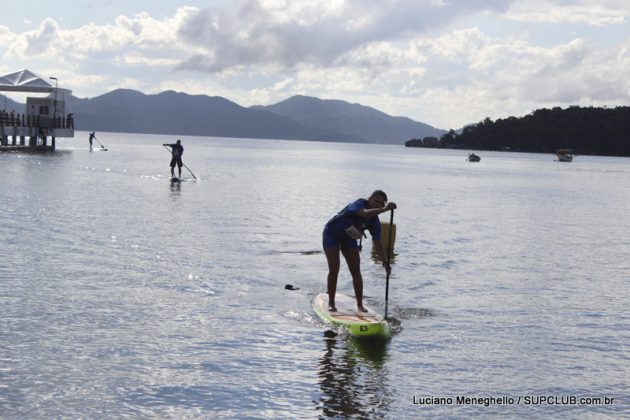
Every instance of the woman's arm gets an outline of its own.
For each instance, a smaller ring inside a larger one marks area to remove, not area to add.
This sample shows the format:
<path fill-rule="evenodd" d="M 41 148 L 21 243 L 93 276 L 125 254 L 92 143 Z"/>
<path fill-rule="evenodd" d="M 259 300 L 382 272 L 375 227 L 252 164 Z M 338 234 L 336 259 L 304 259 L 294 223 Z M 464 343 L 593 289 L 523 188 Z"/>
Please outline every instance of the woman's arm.
<path fill-rule="evenodd" d="M 367 219 L 371 219 L 376 217 L 380 214 L 388 211 L 397 208 L 396 204 L 393 202 L 389 202 L 385 207 L 375 208 L 367 209 L 369 208 L 364 208 L 357 211 L 356 214 L 361 217 Z"/>

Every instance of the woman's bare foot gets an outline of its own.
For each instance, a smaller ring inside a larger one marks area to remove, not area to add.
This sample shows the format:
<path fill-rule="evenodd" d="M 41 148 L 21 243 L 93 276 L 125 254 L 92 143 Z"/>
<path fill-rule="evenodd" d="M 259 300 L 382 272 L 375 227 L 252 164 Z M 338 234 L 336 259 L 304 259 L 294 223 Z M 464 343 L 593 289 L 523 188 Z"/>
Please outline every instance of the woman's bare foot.
<path fill-rule="evenodd" d="M 362 306 L 358 306 L 358 310 L 361 312 L 368 312 L 366 308 L 365 308 L 361 305 Z"/>
<path fill-rule="evenodd" d="M 337 308 L 336 308 L 333 303 L 333 305 L 329 305 L 328 307 L 328 311 L 331 312 L 337 312 Z"/>

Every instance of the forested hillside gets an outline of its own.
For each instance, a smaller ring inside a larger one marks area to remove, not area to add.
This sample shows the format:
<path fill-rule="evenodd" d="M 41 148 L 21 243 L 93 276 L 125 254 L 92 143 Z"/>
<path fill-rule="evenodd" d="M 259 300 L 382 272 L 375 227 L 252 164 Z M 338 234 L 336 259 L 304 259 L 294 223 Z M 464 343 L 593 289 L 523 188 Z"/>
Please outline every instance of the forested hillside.
<path fill-rule="evenodd" d="M 560 148 L 570 148 L 579 154 L 589 154 L 615 156 L 630 156 L 630 107 L 602 108 L 573 106 L 563 110 L 558 107 L 551 109 L 541 109 L 521 118 L 511 117 L 494 121 L 487 119 L 478 124 L 465 127 L 459 135 L 453 129 L 440 138 L 439 147 L 454 148 L 465 148 L 485 150 L 511 150 L 527 152 L 551 152 Z"/>

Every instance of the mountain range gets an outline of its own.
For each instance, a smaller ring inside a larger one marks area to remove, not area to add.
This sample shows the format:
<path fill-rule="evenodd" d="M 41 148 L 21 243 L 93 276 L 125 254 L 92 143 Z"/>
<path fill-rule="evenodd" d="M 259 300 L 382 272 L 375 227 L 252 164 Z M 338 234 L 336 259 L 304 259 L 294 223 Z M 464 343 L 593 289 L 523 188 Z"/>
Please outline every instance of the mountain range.
<path fill-rule="evenodd" d="M 136 133 L 225 137 L 331 141 L 363 143 L 402 144 L 410 138 L 439 137 L 447 131 L 403 117 L 394 117 L 370 107 L 338 100 L 326 100 L 305 96 L 295 96 L 273 105 L 244 107 L 220 96 L 192 95 L 170 91 L 148 95 L 134 90 L 118 89 L 90 99 L 71 98 L 70 108 L 74 115 L 76 130 Z M 24 110 L 24 105 L 8 100 L 7 109 Z"/>

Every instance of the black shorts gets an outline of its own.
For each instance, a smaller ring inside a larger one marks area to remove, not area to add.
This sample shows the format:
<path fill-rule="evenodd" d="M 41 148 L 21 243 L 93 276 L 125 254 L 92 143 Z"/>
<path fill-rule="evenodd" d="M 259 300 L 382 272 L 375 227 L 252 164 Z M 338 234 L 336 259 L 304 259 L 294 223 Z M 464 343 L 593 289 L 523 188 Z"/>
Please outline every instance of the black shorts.
<path fill-rule="evenodd" d="M 322 245 L 324 250 L 331 248 L 351 249 L 358 248 L 358 244 L 357 240 L 350 238 L 344 231 L 338 232 L 334 232 L 336 230 L 326 225 L 323 231 L 322 236 Z"/>
<path fill-rule="evenodd" d="M 177 163 L 178 168 L 181 168 L 183 164 L 181 158 L 182 157 L 173 157 L 170 163 L 170 167 L 174 168 Z"/>

